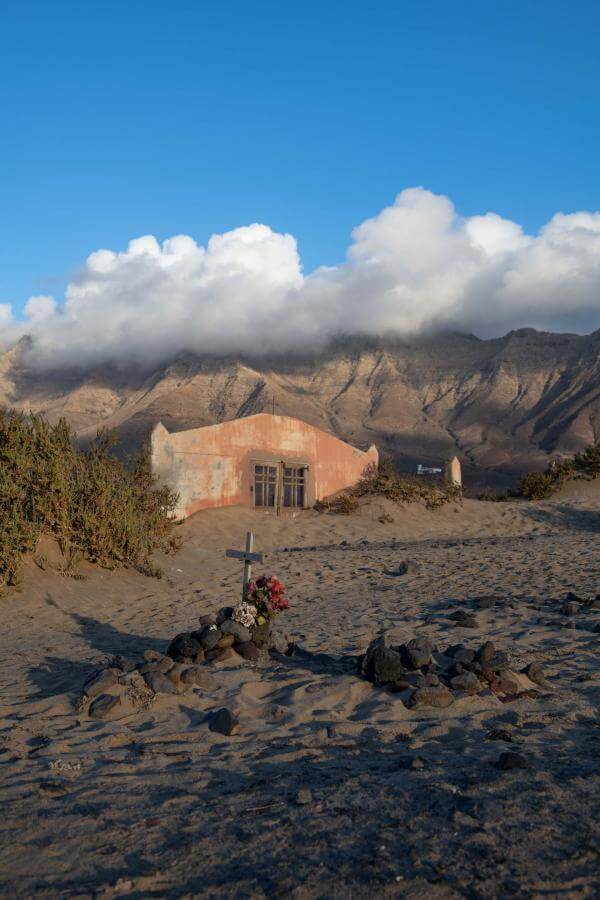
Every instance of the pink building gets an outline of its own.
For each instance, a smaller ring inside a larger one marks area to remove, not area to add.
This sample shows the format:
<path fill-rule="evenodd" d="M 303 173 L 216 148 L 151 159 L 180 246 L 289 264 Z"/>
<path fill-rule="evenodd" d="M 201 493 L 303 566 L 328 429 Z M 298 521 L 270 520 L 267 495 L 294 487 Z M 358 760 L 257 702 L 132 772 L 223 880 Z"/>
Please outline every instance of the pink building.
<path fill-rule="evenodd" d="M 170 434 L 161 422 L 154 427 L 151 437 L 152 469 L 162 482 L 179 493 L 178 517 L 186 517 L 201 509 L 233 505 L 285 511 L 310 507 L 317 499 L 321 499 L 356 483 L 368 465 L 378 463 L 378 452 L 374 445 L 364 452 L 307 423 L 291 417 L 263 413 L 210 426 Z"/>

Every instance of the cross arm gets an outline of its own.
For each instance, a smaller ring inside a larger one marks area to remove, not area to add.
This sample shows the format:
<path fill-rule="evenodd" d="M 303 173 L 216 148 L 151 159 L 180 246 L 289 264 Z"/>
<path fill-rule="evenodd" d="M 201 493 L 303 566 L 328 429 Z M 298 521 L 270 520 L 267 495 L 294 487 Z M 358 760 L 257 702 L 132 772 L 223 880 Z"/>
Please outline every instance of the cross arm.
<path fill-rule="evenodd" d="M 246 562 L 252 562 L 263 563 L 263 554 L 245 551 L 241 551 L 232 549 L 226 551 L 226 555 L 227 557 L 240 559 Z"/>

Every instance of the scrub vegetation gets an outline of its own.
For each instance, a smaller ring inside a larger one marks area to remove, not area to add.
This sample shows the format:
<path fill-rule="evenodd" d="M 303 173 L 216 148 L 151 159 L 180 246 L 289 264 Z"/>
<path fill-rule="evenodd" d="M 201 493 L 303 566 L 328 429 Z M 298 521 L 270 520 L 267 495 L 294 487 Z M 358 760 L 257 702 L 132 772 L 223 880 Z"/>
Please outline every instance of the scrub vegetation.
<path fill-rule="evenodd" d="M 116 440 L 109 433 L 99 432 L 95 441 L 85 450 L 78 450 L 68 425 L 63 419 L 53 426 L 40 416 L 0 411 L 0 588 L 17 583 L 24 555 L 34 551 L 42 534 L 53 536 L 57 541 L 64 559 L 63 573 L 75 574 L 78 562 L 85 559 L 104 566 L 131 565 L 145 574 L 160 576 L 160 571 L 151 560 L 153 550 L 175 551 L 181 542 L 173 532 L 176 521 L 173 516 L 177 497 L 170 489 L 158 486 L 151 471 L 146 450 L 124 465 L 112 452 Z"/>
<path fill-rule="evenodd" d="M 360 498 L 370 496 L 384 497 L 398 504 L 408 504 L 423 501 L 428 509 L 435 509 L 449 502 L 461 499 L 461 489 L 452 486 L 439 479 L 420 478 L 407 476 L 398 473 L 391 458 L 383 458 L 378 465 L 369 465 L 357 485 L 343 492 L 316 504 L 316 508 L 320 511 L 342 514 L 351 514 L 358 509 Z"/>

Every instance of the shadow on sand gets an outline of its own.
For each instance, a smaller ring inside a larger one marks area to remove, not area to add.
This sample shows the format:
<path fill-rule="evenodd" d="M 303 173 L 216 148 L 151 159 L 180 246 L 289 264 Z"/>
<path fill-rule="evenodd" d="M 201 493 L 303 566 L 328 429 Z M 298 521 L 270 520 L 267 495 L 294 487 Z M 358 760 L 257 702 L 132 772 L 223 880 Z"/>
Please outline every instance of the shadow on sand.
<path fill-rule="evenodd" d="M 600 512 L 588 509 L 579 509 L 567 504 L 553 504 L 552 506 L 542 508 L 538 506 L 530 508 L 524 506 L 522 511 L 525 516 L 539 524 L 550 527 L 590 533 L 600 533 Z"/>

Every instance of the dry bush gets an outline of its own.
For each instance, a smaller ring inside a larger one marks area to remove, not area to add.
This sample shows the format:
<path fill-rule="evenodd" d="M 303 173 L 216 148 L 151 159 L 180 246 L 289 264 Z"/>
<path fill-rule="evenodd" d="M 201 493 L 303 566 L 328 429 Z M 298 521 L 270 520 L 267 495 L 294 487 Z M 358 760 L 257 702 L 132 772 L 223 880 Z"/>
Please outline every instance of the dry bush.
<path fill-rule="evenodd" d="M 485 492 L 479 495 L 480 500 L 503 502 L 508 500 L 521 498 L 529 500 L 539 500 L 548 498 L 564 484 L 572 480 L 591 480 L 600 477 L 600 442 L 596 442 L 570 458 L 552 461 L 545 471 L 527 473 L 521 478 L 517 489 L 503 494 L 494 494 L 490 492 Z"/>
<path fill-rule="evenodd" d="M 481 501 L 494 502 L 507 502 L 517 495 L 513 492 L 509 491 L 500 494 L 490 489 L 486 489 L 478 495 L 477 499 Z"/>
<path fill-rule="evenodd" d="M 600 477 L 600 442 L 596 442 L 577 453 L 571 458 L 553 461 L 543 473 L 528 473 L 521 479 L 518 490 L 518 495 L 530 500 L 545 499 L 557 490 L 565 483 L 572 480 L 591 480 Z"/>
<path fill-rule="evenodd" d="M 69 427 L 64 420 L 53 426 L 39 416 L 27 416 L 14 412 L 0 413 L 0 586 L 16 584 L 24 553 L 34 550 L 40 535 L 44 532 L 56 537 L 65 560 L 64 574 L 74 574 L 78 562 L 84 558 L 103 565 L 128 564 L 152 574 L 160 574 L 149 558 L 154 549 L 175 550 L 179 544 L 172 532 L 175 522 L 172 516 L 177 497 L 170 489 L 158 487 L 150 469 L 147 453 L 143 453 L 125 466 L 111 453 L 115 440 L 105 433 L 99 433 L 95 442 L 84 452 L 75 448 Z"/>
<path fill-rule="evenodd" d="M 354 512 L 358 509 L 358 498 L 349 492 L 345 492 L 321 501 L 317 501 L 314 506 L 317 511 L 324 512 L 330 512 L 338 514 L 348 515 Z"/>
<path fill-rule="evenodd" d="M 399 475 L 391 459 L 383 458 L 379 465 L 371 464 L 367 467 L 358 483 L 346 492 L 316 504 L 315 508 L 335 513 L 350 514 L 358 508 L 358 498 L 365 496 L 382 496 L 396 503 L 405 504 L 423 501 L 428 509 L 435 509 L 462 496 L 460 489 L 447 484 L 441 480 L 427 480 L 414 477 Z"/>

